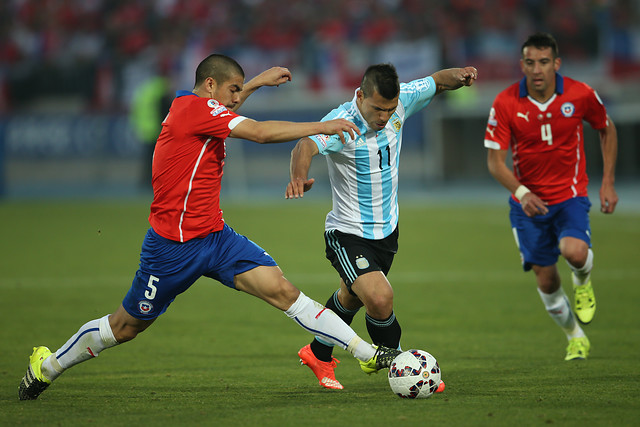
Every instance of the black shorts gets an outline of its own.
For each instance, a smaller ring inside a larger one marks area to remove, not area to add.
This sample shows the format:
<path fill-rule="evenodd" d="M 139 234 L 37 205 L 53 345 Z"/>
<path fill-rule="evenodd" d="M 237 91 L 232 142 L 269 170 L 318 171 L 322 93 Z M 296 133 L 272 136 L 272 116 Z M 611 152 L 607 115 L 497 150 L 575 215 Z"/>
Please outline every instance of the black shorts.
<path fill-rule="evenodd" d="M 391 267 L 395 255 L 398 249 L 398 226 L 394 231 L 384 239 L 372 240 L 334 230 L 327 230 L 324 234 L 326 246 L 326 257 L 338 272 L 352 294 L 351 287 L 354 281 L 361 275 L 371 271 L 380 271 L 387 275 Z"/>

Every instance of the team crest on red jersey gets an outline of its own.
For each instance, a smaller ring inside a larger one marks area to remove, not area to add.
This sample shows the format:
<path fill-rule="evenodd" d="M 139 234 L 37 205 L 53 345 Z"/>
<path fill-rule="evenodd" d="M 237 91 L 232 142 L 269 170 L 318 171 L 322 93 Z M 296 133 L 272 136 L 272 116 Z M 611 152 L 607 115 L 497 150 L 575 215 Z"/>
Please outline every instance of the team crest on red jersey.
<path fill-rule="evenodd" d="M 495 108 L 492 107 L 490 110 L 488 122 L 489 125 L 492 126 L 497 127 L 498 123 L 497 119 L 496 118 L 496 113 Z"/>
<path fill-rule="evenodd" d="M 574 114 L 575 110 L 575 109 L 574 105 L 570 102 L 564 102 L 566 103 L 562 104 L 561 109 L 562 114 L 566 117 L 570 117 Z"/>

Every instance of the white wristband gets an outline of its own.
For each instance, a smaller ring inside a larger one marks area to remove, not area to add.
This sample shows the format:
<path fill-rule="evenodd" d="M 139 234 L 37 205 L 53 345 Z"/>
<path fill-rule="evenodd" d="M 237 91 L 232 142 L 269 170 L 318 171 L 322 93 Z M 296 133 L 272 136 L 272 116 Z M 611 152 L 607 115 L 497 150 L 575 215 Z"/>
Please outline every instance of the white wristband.
<path fill-rule="evenodd" d="M 524 185 L 520 185 L 516 190 L 514 194 L 515 198 L 519 200 L 520 201 L 524 195 L 525 195 L 531 191 L 525 186 Z"/>

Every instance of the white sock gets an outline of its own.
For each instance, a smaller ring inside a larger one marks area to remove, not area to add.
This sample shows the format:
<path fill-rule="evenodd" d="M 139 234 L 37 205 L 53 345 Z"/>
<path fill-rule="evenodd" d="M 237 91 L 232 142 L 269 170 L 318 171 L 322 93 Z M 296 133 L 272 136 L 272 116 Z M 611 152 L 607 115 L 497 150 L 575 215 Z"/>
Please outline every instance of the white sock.
<path fill-rule="evenodd" d="M 348 351 L 353 355 L 360 360 L 367 361 L 371 359 L 375 353 L 375 348 L 357 336 L 354 330 L 332 311 L 300 292 L 299 297 L 285 313 L 307 331 L 323 339 Z"/>
<path fill-rule="evenodd" d="M 347 350 L 356 358 L 365 362 L 370 360 L 375 354 L 376 349 L 370 344 L 363 340 L 358 336 L 356 335 L 348 345 Z"/>
<path fill-rule="evenodd" d="M 589 282 L 590 276 L 591 271 L 593 267 L 593 261 L 594 255 L 592 250 L 588 248 L 588 254 L 587 259 L 585 263 L 581 268 L 577 268 L 572 265 L 567 261 L 567 263 L 574 274 L 572 276 L 573 281 L 574 285 L 578 286 L 583 285 Z"/>
<path fill-rule="evenodd" d="M 65 370 L 77 364 L 92 358 L 97 357 L 102 350 L 112 347 L 118 344 L 114 336 L 108 321 L 108 315 L 101 318 L 93 320 L 85 324 L 60 348 L 50 357 L 43 361 L 42 368 L 42 372 L 44 376 L 52 381 L 56 379 Z"/>
<path fill-rule="evenodd" d="M 538 291 L 545 307 L 550 316 L 561 328 L 565 333 L 568 339 L 580 337 L 584 337 L 585 335 L 575 319 L 570 304 L 566 295 L 562 288 L 560 288 L 552 294 L 547 294 L 538 289 Z"/>

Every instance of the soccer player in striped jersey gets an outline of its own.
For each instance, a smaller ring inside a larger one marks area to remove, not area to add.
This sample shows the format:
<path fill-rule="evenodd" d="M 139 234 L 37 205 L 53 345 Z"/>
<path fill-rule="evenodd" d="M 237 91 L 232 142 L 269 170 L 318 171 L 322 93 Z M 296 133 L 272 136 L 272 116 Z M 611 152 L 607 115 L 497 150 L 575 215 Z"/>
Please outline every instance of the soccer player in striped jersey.
<path fill-rule="evenodd" d="M 304 123 L 277 121 L 256 122 L 235 112 L 251 93 L 263 86 L 277 86 L 292 79 L 288 69 L 280 67 L 271 68 L 244 84 L 244 72 L 236 61 L 223 55 L 213 54 L 203 60 L 197 68 L 194 91 L 179 91 L 164 121 L 155 149 L 152 169 L 154 196 L 149 219 L 151 225 L 142 244 L 140 266 L 122 303 L 113 314 L 87 322 L 54 353 L 44 346 L 34 347 L 25 376 L 19 384 L 18 395 L 21 400 L 34 400 L 66 369 L 98 356 L 101 351 L 133 339 L 153 323 L 157 317 L 165 312 L 174 299 L 202 276 L 214 279 L 229 287 L 258 297 L 280 310 L 305 329 L 350 352 L 353 356 L 377 369 L 387 368 L 399 350 L 377 348 L 359 338 L 353 330 L 331 311 L 306 296 L 287 280 L 271 256 L 257 244 L 237 233 L 224 221 L 219 204 L 223 163 L 225 156 L 225 140 L 228 136 L 263 143 L 283 142 L 318 133 L 353 138 L 359 134 L 358 127 L 345 119 Z"/>
<path fill-rule="evenodd" d="M 307 176 L 314 155 L 323 154 L 327 159 L 332 190 L 333 207 L 326 217 L 325 230 L 326 256 L 340 275 L 340 286 L 327 301 L 327 305 L 349 325 L 362 305 L 366 310 L 365 319 L 368 332 L 374 344 L 400 349 L 401 328 L 393 310 L 393 290 L 387 275 L 398 247 L 398 176 L 403 126 L 409 117 L 427 106 L 438 93 L 474 84 L 478 71 L 473 67 L 446 69 L 408 83 L 400 83 L 393 64 L 379 64 L 368 67 L 352 100 L 341 105 L 325 116 L 323 120 L 343 118 L 354 123 L 360 131 L 360 135 L 345 142 L 334 136 L 318 135 L 302 138 L 292 150 L 290 178 L 285 197 L 289 199 L 298 198 L 311 188 L 315 180 Z M 311 368 L 322 386 L 332 388 L 343 388 L 335 378 L 336 360 L 332 356 L 333 344 L 317 335 L 312 342 L 299 351 L 301 362 Z M 360 366 L 366 373 L 374 372 L 364 362 Z"/>
<path fill-rule="evenodd" d="M 538 33 L 529 37 L 522 46 L 520 63 L 524 78 L 498 94 L 491 108 L 483 144 L 488 148 L 488 168 L 493 177 L 513 194 L 509 199 L 511 224 L 525 271 L 534 270 L 540 296 L 548 313 L 565 333 L 569 342 L 564 360 L 586 359 L 590 349 L 590 342 L 575 318 L 566 295 L 562 288 L 560 276 L 556 265 L 560 254 L 566 260 L 572 272 L 575 314 L 581 323 L 588 324 L 595 317 L 596 301 L 590 278 L 593 264 L 589 218 L 590 203 L 587 192 L 588 178 L 586 172 L 583 130 L 583 120 L 599 132 L 603 162 L 603 172 L 600 193 L 600 210 L 607 215 L 614 212 L 618 199 L 614 186 L 614 174 L 617 152 L 617 136 L 616 129 L 597 93 L 589 85 L 558 74 L 561 62 L 556 41 L 550 34 Z M 513 172 L 505 164 L 509 148 L 512 156 Z"/>

